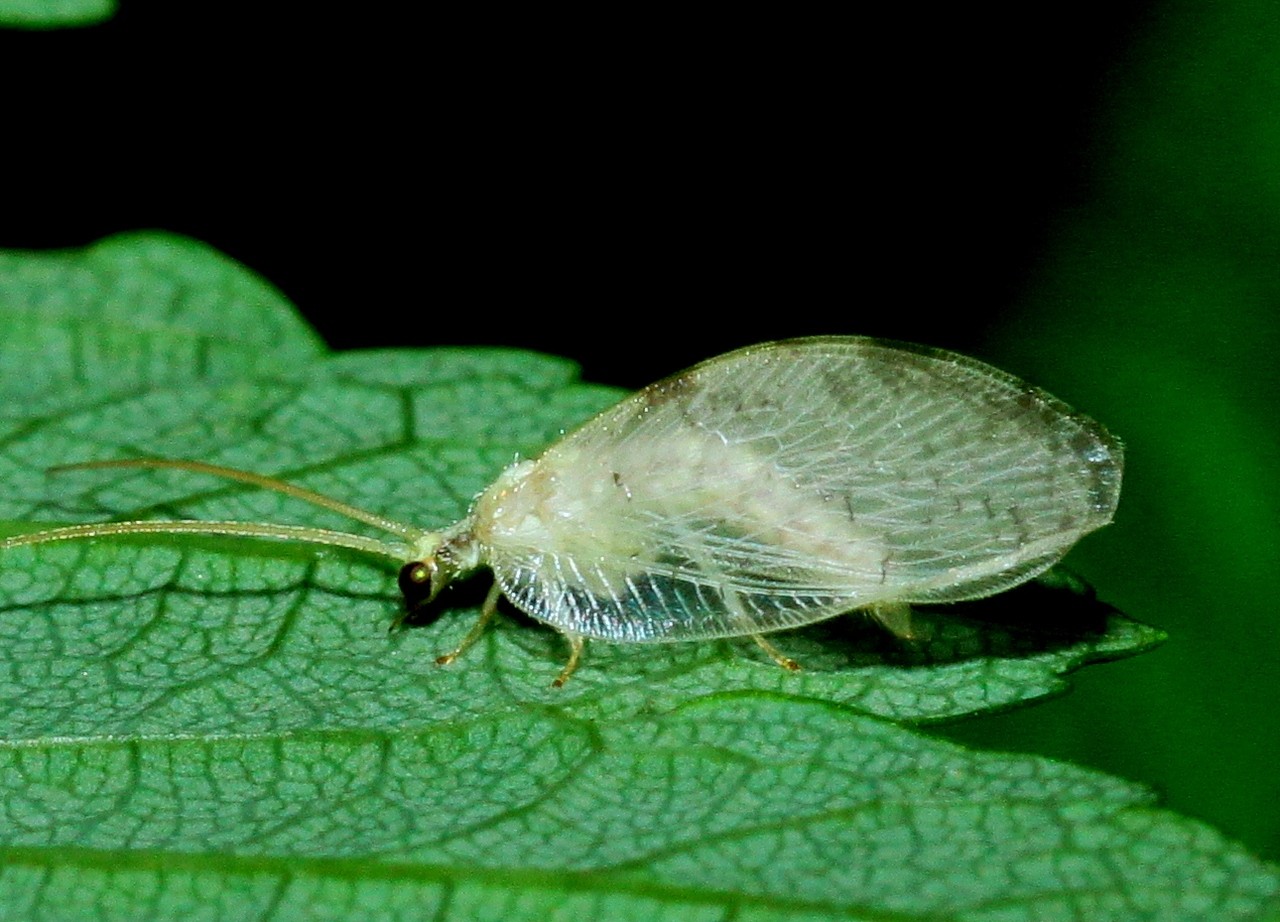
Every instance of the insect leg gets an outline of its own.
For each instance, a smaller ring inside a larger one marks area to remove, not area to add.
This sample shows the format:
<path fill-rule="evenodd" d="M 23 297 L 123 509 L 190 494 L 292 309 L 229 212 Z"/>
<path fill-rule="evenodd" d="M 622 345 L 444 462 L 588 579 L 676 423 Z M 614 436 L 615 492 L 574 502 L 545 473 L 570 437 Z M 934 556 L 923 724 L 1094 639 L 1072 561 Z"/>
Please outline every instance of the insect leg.
<path fill-rule="evenodd" d="M 867 610 L 871 616 L 899 640 L 911 641 L 924 639 L 913 623 L 913 613 L 909 604 L 885 602 L 869 606 Z"/>
<path fill-rule="evenodd" d="M 729 587 L 724 575 L 714 563 L 709 553 L 695 551 L 695 560 L 702 569 L 711 575 L 713 584 L 718 585 L 721 596 L 726 606 L 742 629 L 742 634 L 747 634 L 777 663 L 786 670 L 797 671 L 801 668 L 797 662 L 784 654 L 762 635 L 751 630 L 754 625 L 744 609 L 738 593 Z M 697 542 L 691 541 L 691 546 L 698 546 Z"/>
<path fill-rule="evenodd" d="M 501 597 L 501 588 L 495 580 L 483 604 L 480 616 L 469 632 L 465 636 L 457 648 L 451 652 L 437 657 L 436 661 L 437 665 L 446 665 L 453 662 L 482 636 L 486 628 L 496 613 L 498 603 Z"/>
<path fill-rule="evenodd" d="M 584 640 L 581 635 L 565 632 L 563 635 L 571 647 L 570 658 L 557 678 L 553 681 L 552 686 L 556 688 L 562 687 L 578 666 L 584 645 Z"/>
<path fill-rule="evenodd" d="M 782 667 L 791 671 L 799 671 L 801 668 L 797 662 L 784 654 L 761 634 L 752 634 L 751 637 L 770 657 Z"/>

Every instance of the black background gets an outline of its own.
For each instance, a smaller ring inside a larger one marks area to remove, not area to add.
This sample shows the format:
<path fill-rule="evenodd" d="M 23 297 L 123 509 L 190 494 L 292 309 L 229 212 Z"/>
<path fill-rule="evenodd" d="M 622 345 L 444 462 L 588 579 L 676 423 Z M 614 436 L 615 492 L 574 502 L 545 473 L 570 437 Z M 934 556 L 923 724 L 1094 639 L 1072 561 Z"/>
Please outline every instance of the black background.
<path fill-rule="evenodd" d="M 414 4 L 372 5 L 341 17 L 310 4 L 125 2 L 113 22 L 82 30 L 0 33 L 8 184 L 0 214 L 0 247 L 72 247 L 124 229 L 161 228 L 200 238 L 259 272 L 283 290 L 335 348 L 453 343 L 510 344 L 575 357 L 592 380 L 634 387 L 724 349 L 759 340 L 816 333 L 861 333 L 898 337 L 972 351 L 987 327 L 1027 286 L 1062 214 L 1090 198 L 1099 179 L 1082 166 L 1108 138 L 1098 113 L 1111 74 L 1145 26 L 1142 3 L 1050 5 L 1015 14 L 944 4 L 837 14 L 650 12 L 440 11 Z"/>

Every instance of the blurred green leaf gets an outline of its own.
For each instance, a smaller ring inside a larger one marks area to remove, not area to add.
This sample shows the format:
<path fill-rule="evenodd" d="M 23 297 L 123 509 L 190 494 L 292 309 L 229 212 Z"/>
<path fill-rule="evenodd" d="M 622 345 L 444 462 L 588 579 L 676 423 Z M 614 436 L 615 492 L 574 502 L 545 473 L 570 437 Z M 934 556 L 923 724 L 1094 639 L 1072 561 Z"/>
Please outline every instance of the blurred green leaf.
<path fill-rule="evenodd" d="M 1079 199 L 1061 213 L 1023 303 L 986 351 L 993 359 L 1103 421 L 1126 442 L 1125 490 L 1115 524 L 1082 544 L 1072 555 L 1125 611 L 1160 624 L 1175 639 L 1156 656 L 1145 657 L 1111 682 L 1083 682 L 1068 706 L 1049 714 L 1022 713 L 958 728 L 957 738 L 974 743 L 1017 738 L 1019 746 L 1156 782 L 1170 805 L 1214 822 L 1272 861 L 1280 860 L 1280 711 L 1276 708 L 1280 622 L 1275 615 L 1276 560 L 1280 559 L 1280 362 L 1280 170 L 1280 118 L 1280 34 L 1274 2 L 1230 0 L 1213 4 L 1153 3 L 1125 55 L 1099 84 L 1107 103 L 1089 130 L 1094 142 Z M 1132 732 L 1133 713 L 1143 714 L 1145 733 Z"/>
<path fill-rule="evenodd" d="M 116 11 L 117 5 L 116 0 L 0 0 L 0 27 L 41 29 L 92 25 L 110 18 Z"/>
<path fill-rule="evenodd" d="M 503 620 L 470 655 L 444 669 L 432 662 L 467 630 L 482 582 L 456 587 L 431 625 L 387 635 L 397 604 L 394 564 L 283 543 L 151 537 L 12 549 L 0 563 L 0 918 L 422 917 L 491 918 L 813 918 L 903 914 L 975 918 L 1256 918 L 1280 885 L 1275 873 L 1200 824 L 1157 810 L 1140 787 L 1044 759 L 968 752 L 887 721 L 927 721 L 1003 708 L 1061 690 L 1065 671 L 1150 647 L 1160 635 L 1068 590 L 1030 587 L 991 604 L 922 614 L 924 640 L 905 646 L 853 617 L 778 638 L 807 668 L 797 676 L 778 669 L 747 641 L 652 647 L 596 644 L 566 689 L 548 687 L 565 657 L 557 634 L 515 616 Z M 66 460 L 145 455 L 188 456 L 268 472 L 416 524 L 449 523 L 515 454 L 530 454 L 619 395 L 575 382 L 572 364 L 543 356 L 493 349 L 322 356 L 304 333 L 287 375 L 246 356 L 242 374 L 180 376 L 180 358 L 156 359 L 163 373 L 122 390 L 105 351 L 92 368 L 58 358 L 69 383 L 14 405 L 0 460 L 0 511 L 11 532 L 50 522 L 144 516 L 253 519 L 352 528 L 329 513 L 275 494 L 177 471 L 80 471 L 46 479 L 44 468 Z M 143 290 L 227 264 L 206 249 L 177 242 L 169 254 L 185 254 L 158 276 L 121 241 L 117 284 Z M 226 310 L 216 298 L 189 298 L 172 328 L 159 318 L 149 332 L 157 352 Z M 238 326 L 295 329 L 270 297 Z M 16 254 L 0 265 L 0 292 L 27 258 Z M 92 338 L 104 313 L 88 306 L 83 314 Z M 75 322 L 54 311 L 52 324 L 75 335 Z M 1065 597 L 1068 615 L 1047 617 Z"/>

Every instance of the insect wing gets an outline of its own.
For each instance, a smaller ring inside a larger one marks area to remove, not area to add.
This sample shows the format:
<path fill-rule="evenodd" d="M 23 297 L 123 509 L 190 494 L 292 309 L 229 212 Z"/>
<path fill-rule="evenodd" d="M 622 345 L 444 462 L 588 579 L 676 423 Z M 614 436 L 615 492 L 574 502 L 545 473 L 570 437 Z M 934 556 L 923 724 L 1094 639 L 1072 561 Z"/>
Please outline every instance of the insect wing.
<path fill-rule="evenodd" d="M 1122 472 L 1120 445 L 1100 427 L 1050 396 L 982 363 L 942 351 L 855 337 L 776 342 L 731 353 L 648 387 L 587 423 L 533 462 L 518 487 L 534 529 L 497 530 L 487 538 L 489 560 L 507 596 L 529 613 L 566 631 L 616 641 L 684 640 L 771 631 L 821 620 L 852 608 L 884 602 L 950 601 L 987 595 L 1023 581 L 1057 561 L 1079 537 L 1111 520 Z"/>

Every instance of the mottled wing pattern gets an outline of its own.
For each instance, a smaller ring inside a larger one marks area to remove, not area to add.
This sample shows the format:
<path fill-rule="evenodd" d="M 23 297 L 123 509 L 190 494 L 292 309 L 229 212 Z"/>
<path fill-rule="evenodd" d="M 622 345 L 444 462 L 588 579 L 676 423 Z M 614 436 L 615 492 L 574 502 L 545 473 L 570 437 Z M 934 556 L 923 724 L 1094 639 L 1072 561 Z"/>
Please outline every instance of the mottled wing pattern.
<path fill-rule="evenodd" d="M 1102 427 L 1039 390 L 974 360 L 945 352 L 862 338 L 831 338 L 774 343 L 730 353 L 645 389 L 600 415 L 547 451 L 534 465 L 529 484 L 541 501 L 538 535 L 493 541 L 488 559 L 508 597 L 532 615 L 569 632 L 617 641 L 657 641 L 732 636 L 798 626 L 862 606 L 888 602 L 947 601 L 984 596 L 1019 583 L 1056 562 L 1078 538 L 1110 520 L 1118 497 L 1122 449 Z"/>

